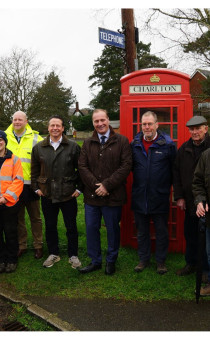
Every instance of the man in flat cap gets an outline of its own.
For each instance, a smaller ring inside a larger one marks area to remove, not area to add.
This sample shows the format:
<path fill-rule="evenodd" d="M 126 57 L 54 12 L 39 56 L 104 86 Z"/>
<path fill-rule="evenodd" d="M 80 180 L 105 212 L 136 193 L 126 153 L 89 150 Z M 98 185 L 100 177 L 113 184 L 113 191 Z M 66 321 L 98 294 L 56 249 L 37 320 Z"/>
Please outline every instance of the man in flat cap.
<path fill-rule="evenodd" d="M 189 140 L 182 144 L 178 151 L 174 167 L 174 198 L 176 201 L 179 208 L 185 211 L 184 232 L 186 243 L 186 250 L 185 257 L 186 265 L 182 268 L 178 270 L 176 274 L 180 276 L 187 275 L 196 271 L 197 248 L 198 244 L 197 238 L 198 218 L 196 214 L 196 208 L 192 191 L 192 184 L 195 168 L 203 151 L 204 151 L 210 147 L 210 137 L 208 133 L 208 129 L 207 120 L 202 116 L 194 116 L 188 121 L 186 125 L 189 129 L 191 137 Z M 207 272 L 208 266 L 207 258 L 205 255 L 204 264 L 204 272 Z"/>

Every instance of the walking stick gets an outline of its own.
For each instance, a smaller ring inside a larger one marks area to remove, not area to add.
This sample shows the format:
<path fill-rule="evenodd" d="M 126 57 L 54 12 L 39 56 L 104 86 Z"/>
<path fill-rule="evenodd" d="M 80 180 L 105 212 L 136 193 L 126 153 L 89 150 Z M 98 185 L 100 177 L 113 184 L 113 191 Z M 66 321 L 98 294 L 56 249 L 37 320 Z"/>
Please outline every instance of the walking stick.
<path fill-rule="evenodd" d="M 206 218 L 207 217 L 203 216 L 199 218 L 198 225 L 198 250 L 197 257 L 196 276 L 196 302 L 198 305 L 200 294 L 201 284 L 202 280 L 203 264 L 203 259 L 205 250 L 206 234 Z M 203 203 L 204 209 L 206 204 L 204 201 Z"/>

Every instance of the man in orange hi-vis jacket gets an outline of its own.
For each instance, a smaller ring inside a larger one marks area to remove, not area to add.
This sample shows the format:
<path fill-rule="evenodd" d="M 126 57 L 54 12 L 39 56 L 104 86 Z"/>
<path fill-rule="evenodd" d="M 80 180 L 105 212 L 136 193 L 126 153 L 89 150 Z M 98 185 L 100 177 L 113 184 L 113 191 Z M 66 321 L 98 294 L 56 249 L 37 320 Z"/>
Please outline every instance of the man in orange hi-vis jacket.
<path fill-rule="evenodd" d="M 23 189 L 23 174 L 21 162 L 17 156 L 13 155 L 11 151 L 6 148 L 7 142 L 7 138 L 5 132 L 0 130 L 0 273 L 6 272 L 7 273 L 16 271 L 18 259 L 17 255 L 18 249 L 18 239 L 17 228 L 18 220 L 19 202 L 18 204 L 19 197 Z"/>

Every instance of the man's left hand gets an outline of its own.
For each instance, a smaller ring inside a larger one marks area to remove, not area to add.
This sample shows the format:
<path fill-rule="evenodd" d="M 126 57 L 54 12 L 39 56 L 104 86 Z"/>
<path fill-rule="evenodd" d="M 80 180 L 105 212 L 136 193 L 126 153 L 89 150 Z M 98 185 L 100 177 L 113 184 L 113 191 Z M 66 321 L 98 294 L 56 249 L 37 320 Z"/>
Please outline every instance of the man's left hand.
<path fill-rule="evenodd" d="M 99 196 L 105 196 L 109 195 L 108 191 L 106 189 L 103 185 L 102 183 L 97 183 L 95 184 L 99 187 L 95 190 L 95 193 Z"/>
<path fill-rule="evenodd" d="M 199 204 L 198 202 L 196 213 L 197 216 L 200 217 L 205 216 L 205 212 L 208 212 L 209 208 L 207 202 L 205 207 L 204 207 L 202 202 L 200 202 Z"/>

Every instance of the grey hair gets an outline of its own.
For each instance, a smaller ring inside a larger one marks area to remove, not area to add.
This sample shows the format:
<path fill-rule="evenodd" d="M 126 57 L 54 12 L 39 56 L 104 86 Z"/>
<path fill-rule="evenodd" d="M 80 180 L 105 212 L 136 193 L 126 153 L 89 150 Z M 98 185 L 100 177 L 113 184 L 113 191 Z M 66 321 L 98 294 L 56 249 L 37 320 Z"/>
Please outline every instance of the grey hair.
<path fill-rule="evenodd" d="M 142 115 L 141 120 L 141 122 L 143 117 L 147 117 L 151 115 L 152 115 L 156 123 L 158 119 L 157 118 L 156 112 L 155 114 L 153 111 L 148 111 L 146 112 Z"/>

